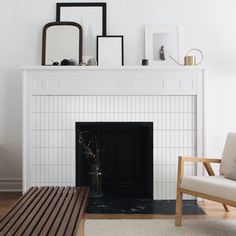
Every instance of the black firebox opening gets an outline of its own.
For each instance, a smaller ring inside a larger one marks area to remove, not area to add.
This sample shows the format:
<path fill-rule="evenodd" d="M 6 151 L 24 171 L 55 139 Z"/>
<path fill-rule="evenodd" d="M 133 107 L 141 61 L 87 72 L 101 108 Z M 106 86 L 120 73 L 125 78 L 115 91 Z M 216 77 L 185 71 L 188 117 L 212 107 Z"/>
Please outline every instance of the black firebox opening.
<path fill-rule="evenodd" d="M 100 142 L 105 148 L 104 154 L 101 160 L 102 176 L 102 190 L 104 194 L 104 197 L 121 198 L 138 198 L 153 199 L 153 122 L 76 122 L 76 186 L 89 186 L 89 166 L 83 152 L 83 150 L 79 141 L 79 136 L 81 132 L 88 131 L 93 135 L 99 136 Z"/>

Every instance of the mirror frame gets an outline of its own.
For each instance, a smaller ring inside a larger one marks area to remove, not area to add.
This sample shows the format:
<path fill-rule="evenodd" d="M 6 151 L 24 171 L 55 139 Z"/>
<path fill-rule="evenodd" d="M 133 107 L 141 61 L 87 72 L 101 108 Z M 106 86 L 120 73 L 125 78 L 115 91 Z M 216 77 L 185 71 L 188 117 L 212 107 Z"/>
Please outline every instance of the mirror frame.
<path fill-rule="evenodd" d="M 82 63 L 82 59 L 83 51 L 82 53 L 83 47 L 83 35 L 82 26 L 79 24 L 75 22 L 63 21 L 65 22 L 51 22 L 46 24 L 43 28 L 42 45 L 42 65 L 45 65 L 46 58 L 46 44 L 47 32 L 48 28 L 52 27 L 53 26 L 72 26 L 77 27 L 80 33 L 79 38 L 79 64 Z"/>

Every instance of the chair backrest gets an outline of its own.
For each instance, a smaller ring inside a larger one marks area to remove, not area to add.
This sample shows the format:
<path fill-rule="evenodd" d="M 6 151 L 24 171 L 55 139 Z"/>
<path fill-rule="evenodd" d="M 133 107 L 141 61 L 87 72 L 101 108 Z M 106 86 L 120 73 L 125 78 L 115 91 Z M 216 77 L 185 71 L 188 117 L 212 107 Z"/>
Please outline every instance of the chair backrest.
<path fill-rule="evenodd" d="M 223 175 L 224 175 L 225 172 L 231 168 L 234 163 L 236 159 L 236 133 L 228 133 L 224 148 L 222 156 L 222 162 L 220 166 L 220 174 Z"/>

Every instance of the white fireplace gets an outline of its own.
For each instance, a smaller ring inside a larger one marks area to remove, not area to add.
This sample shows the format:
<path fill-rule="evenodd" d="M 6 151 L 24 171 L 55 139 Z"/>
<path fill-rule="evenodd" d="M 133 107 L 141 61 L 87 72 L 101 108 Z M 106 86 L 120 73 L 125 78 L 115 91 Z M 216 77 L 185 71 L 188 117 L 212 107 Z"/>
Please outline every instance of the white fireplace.
<path fill-rule="evenodd" d="M 154 164 L 153 169 L 154 173 L 153 184 L 154 199 L 175 199 L 177 168 L 178 155 L 199 156 L 204 156 L 204 69 L 196 67 L 127 67 L 111 68 L 89 67 L 40 67 L 22 67 L 23 76 L 23 192 L 31 186 L 40 186 L 51 185 L 62 186 L 75 186 L 75 122 L 153 122 L 153 129 L 154 138 L 153 142 Z M 202 169 L 190 163 L 185 170 L 187 174 L 203 174 Z"/>

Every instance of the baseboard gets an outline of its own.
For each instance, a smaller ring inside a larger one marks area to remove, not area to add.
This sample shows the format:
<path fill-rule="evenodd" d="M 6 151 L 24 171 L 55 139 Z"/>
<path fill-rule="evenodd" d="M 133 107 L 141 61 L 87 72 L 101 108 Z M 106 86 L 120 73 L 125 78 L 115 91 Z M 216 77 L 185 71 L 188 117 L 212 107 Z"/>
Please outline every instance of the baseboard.
<path fill-rule="evenodd" d="M 12 178 L 0 178 L 0 192 L 22 192 L 22 179 Z"/>

